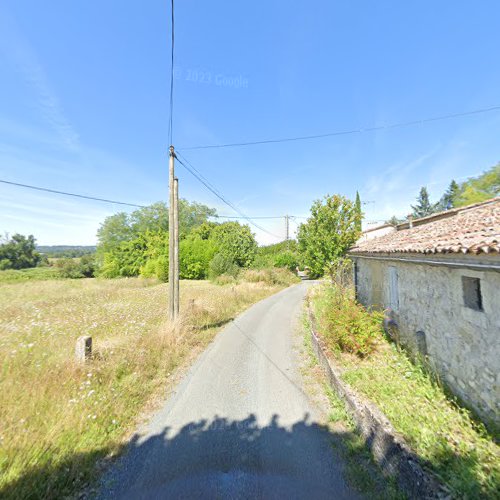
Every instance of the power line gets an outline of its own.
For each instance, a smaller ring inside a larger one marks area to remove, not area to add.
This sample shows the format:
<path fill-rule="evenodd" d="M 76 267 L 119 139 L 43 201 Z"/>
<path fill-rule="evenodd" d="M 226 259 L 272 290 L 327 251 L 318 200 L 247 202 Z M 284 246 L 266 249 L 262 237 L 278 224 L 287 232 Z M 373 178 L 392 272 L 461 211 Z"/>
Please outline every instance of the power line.
<path fill-rule="evenodd" d="M 34 190 L 67 196 L 114 204 L 140 208 L 147 208 L 147 205 L 143 205 L 96 197 L 52 189 L 43 187 L 24 184 L 0 179 L 0 183 L 26 188 Z M 248 216 L 243 214 L 239 216 L 214 215 L 215 218 L 228 219 L 243 219 L 247 220 L 262 219 L 281 219 L 285 216 Z M 307 217 L 290 216 L 290 218 L 294 217 L 301 218 L 305 218 Z M 230 204 L 231 208 L 236 211 L 236 209 Z M 271 233 L 268 233 L 276 237 L 278 238 L 278 236 Z M 266 232 L 268 232 L 263 228 L 258 228 Z M 177 158 L 180 163 L 182 164 L 181 160 Z M 227 200 L 223 202 L 226 203 Z"/>
<path fill-rule="evenodd" d="M 281 237 L 274 234 L 264 228 L 258 224 L 236 207 L 229 201 L 195 168 L 189 160 L 179 153 L 177 153 L 177 158 L 180 164 L 200 182 L 211 192 L 225 204 L 228 206 L 248 222 L 258 229 L 278 239 L 281 239 Z M 186 163 L 183 162 L 178 156 L 180 156 Z"/>
<path fill-rule="evenodd" d="M 103 202 L 133 207 L 142 208 L 148 208 L 144 205 L 142 205 L 101 198 L 84 195 L 62 191 L 36 186 L 24 184 L 3 180 L 0 179 L 0 183 L 26 188 L 34 190 L 46 192 L 68 196 L 86 199 Z"/>
<path fill-rule="evenodd" d="M 253 220 L 258 219 L 281 219 L 286 216 L 247 216 Z M 230 219 L 240 219 L 244 217 L 232 216 L 220 215 L 216 215 L 212 217 Z"/>
<path fill-rule="evenodd" d="M 170 99 L 169 122 L 169 127 L 168 131 L 169 137 L 169 145 L 172 145 L 173 129 L 173 107 L 174 99 L 173 101 L 174 85 L 174 0 L 171 0 L 171 61 L 170 84 Z"/>
<path fill-rule="evenodd" d="M 500 110 L 500 105 L 482 108 L 469 111 L 450 114 L 427 118 L 396 123 L 387 125 L 373 126 L 355 129 L 312 135 L 273 139 L 233 143 L 205 145 L 180 148 L 182 151 L 193 150 L 249 146 L 267 144 L 318 139 L 336 136 L 347 135 L 406 127 L 438 121 L 484 113 Z"/>

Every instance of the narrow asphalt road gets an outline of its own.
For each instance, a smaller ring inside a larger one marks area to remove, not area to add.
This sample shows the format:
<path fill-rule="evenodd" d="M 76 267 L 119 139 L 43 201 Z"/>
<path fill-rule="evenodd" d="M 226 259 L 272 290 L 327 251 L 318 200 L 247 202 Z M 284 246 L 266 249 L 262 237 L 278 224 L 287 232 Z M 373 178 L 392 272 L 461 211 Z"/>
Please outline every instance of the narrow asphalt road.
<path fill-rule="evenodd" d="M 345 483 L 342 476 L 342 464 L 331 448 L 329 431 L 321 424 L 322 415 L 303 390 L 294 341 L 294 333 L 308 283 L 304 283 L 287 289 L 254 305 L 224 329 L 191 368 L 172 396 L 141 433 L 134 437 L 126 454 L 105 475 L 98 498 L 142 498 L 355 498 L 359 497 Z"/>

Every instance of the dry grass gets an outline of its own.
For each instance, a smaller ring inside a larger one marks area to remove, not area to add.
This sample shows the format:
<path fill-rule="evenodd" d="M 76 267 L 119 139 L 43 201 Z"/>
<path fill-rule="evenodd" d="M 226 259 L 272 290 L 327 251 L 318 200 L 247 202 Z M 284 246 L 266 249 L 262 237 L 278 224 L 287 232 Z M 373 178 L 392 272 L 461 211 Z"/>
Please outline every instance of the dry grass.
<path fill-rule="evenodd" d="M 181 306 L 185 314 L 176 326 L 165 321 L 167 302 L 167 285 L 144 279 L 88 280 L 40 281 L 0 284 L 0 496 L 15 498 L 61 497 L 73 493 L 94 476 L 96 460 L 118 451 L 123 440 L 136 425 L 138 416 L 148 402 L 163 389 L 172 373 L 193 351 L 206 345 L 213 337 L 220 326 L 229 321 L 249 305 L 283 288 L 263 283 L 243 283 L 222 287 L 206 282 L 182 282 L 181 287 Z M 73 355 L 76 338 L 83 334 L 93 336 L 95 352 L 94 359 L 83 367 L 75 363 Z"/>

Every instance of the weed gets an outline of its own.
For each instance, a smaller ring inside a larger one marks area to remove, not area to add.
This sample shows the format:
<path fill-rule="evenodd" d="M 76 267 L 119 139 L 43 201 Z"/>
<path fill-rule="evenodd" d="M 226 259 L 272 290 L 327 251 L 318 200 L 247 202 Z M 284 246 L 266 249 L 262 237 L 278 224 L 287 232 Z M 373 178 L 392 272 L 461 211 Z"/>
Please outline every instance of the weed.
<path fill-rule="evenodd" d="M 94 477 L 96 460 L 118 451 L 124 439 L 136 425 L 138 416 L 151 399 L 162 396 L 173 371 L 213 339 L 218 328 L 251 304 L 282 288 L 262 283 L 240 283 L 230 287 L 222 287 L 203 281 L 181 282 L 181 319 L 175 326 L 166 320 L 168 286 L 151 279 L 126 278 L 111 280 L 87 279 L 19 282 L 0 285 L 0 496 L 13 498 L 64 497 L 73 493 Z M 82 366 L 74 361 L 74 343 L 79 335 L 92 335 L 95 351 L 92 361 Z"/>

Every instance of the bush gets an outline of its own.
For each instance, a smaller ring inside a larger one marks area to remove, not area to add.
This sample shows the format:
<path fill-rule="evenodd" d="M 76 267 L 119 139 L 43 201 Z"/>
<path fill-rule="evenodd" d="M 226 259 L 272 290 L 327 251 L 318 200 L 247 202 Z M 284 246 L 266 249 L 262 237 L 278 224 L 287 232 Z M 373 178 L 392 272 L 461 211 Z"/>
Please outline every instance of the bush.
<path fill-rule="evenodd" d="M 74 279 L 81 278 L 88 278 L 94 276 L 95 268 L 95 261 L 93 255 L 86 255 L 78 259 L 67 258 L 59 259 L 56 263 L 56 267 L 60 268 L 60 273 L 61 277 Z"/>
<path fill-rule="evenodd" d="M 354 354 L 361 357 L 367 356 L 374 350 L 378 339 L 382 338 L 383 332 L 382 323 L 384 314 L 380 312 L 368 312 L 363 306 L 356 302 L 351 289 L 344 288 L 335 284 L 322 287 L 314 298 L 315 310 L 317 315 L 318 325 L 322 335 L 332 349 Z"/>
<path fill-rule="evenodd" d="M 274 259 L 274 267 L 282 268 L 286 268 L 291 271 L 295 271 L 299 264 L 299 261 L 297 255 L 291 252 L 284 252 L 277 255 Z"/>
<path fill-rule="evenodd" d="M 209 276 L 211 280 L 213 280 L 218 277 L 224 274 L 235 277 L 238 275 L 240 269 L 230 257 L 225 254 L 217 253 L 211 261 L 209 268 Z"/>
<path fill-rule="evenodd" d="M 295 275 L 286 269 L 274 268 L 267 268 L 269 269 L 253 270 L 243 270 L 240 276 L 243 281 L 252 282 L 263 282 L 269 285 L 290 285 L 299 281 Z"/>
<path fill-rule="evenodd" d="M 230 275 L 224 274 L 222 274 L 214 279 L 214 283 L 221 286 L 225 285 L 234 284 L 236 283 L 236 278 Z"/>

